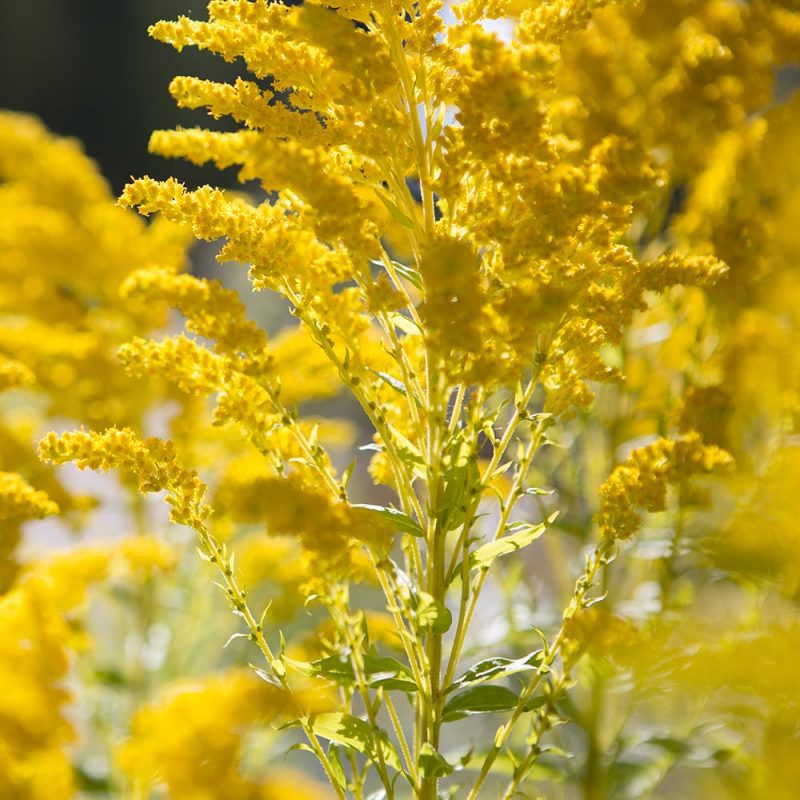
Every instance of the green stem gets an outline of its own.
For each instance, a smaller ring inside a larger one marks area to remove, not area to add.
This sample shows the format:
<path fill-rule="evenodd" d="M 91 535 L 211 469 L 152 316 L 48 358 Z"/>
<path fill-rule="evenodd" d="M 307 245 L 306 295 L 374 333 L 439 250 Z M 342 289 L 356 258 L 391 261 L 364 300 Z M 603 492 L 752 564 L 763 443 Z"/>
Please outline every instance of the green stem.
<path fill-rule="evenodd" d="M 375 735 L 375 749 L 378 757 L 377 770 L 388 800 L 392 800 L 394 796 L 393 786 L 388 771 L 378 725 L 377 718 L 370 694 L 363 663 L 361 645 L 353 638 L 353 627 L 348 619 L 342 619 L 337 617 L 336 621 L 350 652 L 350 659 L 355 675 L 357 689 L 361 698 L 371 727 Z"/>
<path fill-rule="evenodd" d="M 509 800 L 515 795 L 517 790 L 529 773 L 540 755 L 540 750 L 538 744 L 542 736 L 549 728 L 549 724 L 546 710 L 542 709 L 538 715 L 537 720 L 528 742 L 529 748 L 525 757 L 516 768 L 513 776 L 502 796 L 502 800 Z"/>
<path fill-rule="evenodd" d="M 195 530 L 209 560 L 217 566 L 224 580 L 227 594 L 234 608 L 243 618 L 250 632 L 250 639 L 255 642 L 263 654 L 273 674 L 290 697 L 294 698 L 294 693 L 286 678 L 283 670 L 277 670 L 274 656 L 264 636 L 261 624 L 257 622 L 246 601 L 246 595 L 236 581 L 226 548 L 216 543 L 204 526 Z M 340 800 L 346 800 L 344 792 L 339 786 L 331 765 L 305 713 L 297 703 L 298 720 L 311 747 L 321 764 L 330 783 Z"/>
<path fill-rule="evenodd" d="M 385 705 L 397 737 L 408 771 L 412 778 L 415 787 L 419 788 L 419 775 L 416 766 L 416 762 L 411 753 L 408 745 L 404 730 L 389 692 L 386 692 L 384 696 Z"/>
<path fill-rule="evenodd" d="M 462 602 L 444 684 L 446 687 L 452 681 L 479 598 L 489 572 L 483 569 L 478 576 L 473 587 L 469 592 L 469 602 L 465 603 L 465 591 L 462 585 Z M 495 541 L 501 536 L 507 525 L 512 511 L 519 496 L 519 492 L 541 441 L 543 430 L 540 425 L 538 430 L 534 432 L 521 460 L 514 480 L 503 505 L 499 521 L 491 541 Z M 462 581 L 469 581 L 468 554 L 465 550 L 462 562 Z"/>
<path fill-rule="evenodd" d="M 446 421 L 443 399 L 445 395 L 443 381 L 438 374 L 427 374 L 429 419 L 428 436 L 429 441 L 428 484 L 429 495 L 427 506 L 428 531 L 427 536 L 427 590 L 437 604 L 444 606 L 446 597 L 445 573 L 446 561 L 445 544 L 447 535 L 440 522 L 444 491 L 442 438 Z M 425 647 L 429 669 L 426 696 L 423 706 L 424 732 L 423 741 L 438 751 L 443 696 L 441 678 L 443 633 L 438 627 L 426 634 Z M 423 778 L 420 794 L 421 800 L 437 800 L 438 777 L 431 775 Z"/>
<path fill-rule="evenodd" d="M 363 781 L 359 771 L 358 764 L 355 753 L 352 749 L 346 748 L 345 750 L 350 766 L 352 777 L 351 789 L 352 788 L 355 800 L 362 800 L 363 796 Z"/>
<path fill-rule="evenodd" d="M 599 725 L 603 696 L 603 688 L 601 676 L 594 674 L 592 682 L 589 712 L 587 722 L 587 753 L 582 778 L 584 800 L 602 800 L 606 794 L 604 787 L 604 777 L 601 773 L 602 767 L 599 740 Z"/>
<path fill-rule="evenodd" d="M 532 698 L 542 679 L 548 672 L 555 661 L 566 638 L 567 623 L 581 607 L 598 571 L 605 561 L 614 546 L 610 541 L 604 540 L 595 549 L 589 557 L 584 571 L 576 582 L 573 595 L 564 613 L 561 626 L 553 642 L 537 672 L 520 695 L 519 700 L 508 721 L 497 730 L 492 747 L 484 760 L 477 780 L 468 796 L 468 800 L 475 800 L 495 761 L 506 745 L 517 723 L 525 711 L 526 706 Z"/>
<path fill-rule="evenodd" d="M 383 440 L 386 451 L 393 468 L 397 490 L 404 507 L 404 511 L 410 515 L 416 515 L 420 522 L 424 517 L 421 506 L 412 486 L 411 481 L 397 452 L 392 434 L 384 416 L 380 413 L 374 400 L 366 395 L 362 382 L 350 373 L 317 323 L 306 311 L 299 296 L 286 281 L 284 288 L 286 295 L 294 305 L 297 316 L 308 328 L 316 341 L 336 368 L 343 383 L 348 387 Z"/>

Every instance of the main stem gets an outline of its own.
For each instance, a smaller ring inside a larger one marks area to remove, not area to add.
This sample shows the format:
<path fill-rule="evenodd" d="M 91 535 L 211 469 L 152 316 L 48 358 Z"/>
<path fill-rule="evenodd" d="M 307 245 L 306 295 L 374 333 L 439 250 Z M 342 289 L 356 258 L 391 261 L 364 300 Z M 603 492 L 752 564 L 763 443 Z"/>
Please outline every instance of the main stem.
<path fill-rule="evenodd" d="M 444 432 L 445 414 L 442 399 L 445 395 L 436 374 L 428 374 L 429 465 L 428 484 L 429 493 L 427 513 L 428 517 L 427 582 L 426 590 L 441 607 L 445 607 L 445 575 L 446 559 L 445 546 L 446 532 L 441 525 L 441 508 L 444 491 L 442 471 L 442 437 Z M 426 698 L 423 709 L 423 741 L 438 751 L 442 701 L 442 685 L 441 681 L 443 632 L 438 626 L 427 634 L 425 646 L 429 670 Z M 438 779 L 435 775 L 422 778 L 420 800 L 436 800 Z"/>

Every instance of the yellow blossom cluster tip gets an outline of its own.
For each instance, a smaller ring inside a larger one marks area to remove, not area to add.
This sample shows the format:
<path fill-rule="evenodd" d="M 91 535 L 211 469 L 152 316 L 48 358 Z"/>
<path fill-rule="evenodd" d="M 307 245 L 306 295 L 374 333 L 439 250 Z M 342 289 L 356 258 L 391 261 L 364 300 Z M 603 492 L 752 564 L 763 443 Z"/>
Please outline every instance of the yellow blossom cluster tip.
<path fill-rule="evenodd" d="M 167 501 L 171 507 L 170 516 L 173 522 L 201 530 L 205 530 L 205 521 L 212 510 L 203 503 L 206 487 L 194 471 L 184 469 L 178 462 L 174 447 L 171 443 L 155 438 L 141 439 L 130 429 L 110 429 L 102 433 L 70 432 L 59 435 L 52 433 L 43 438 L 39 445 L 41 457 L 52 463 L 74 462 L 79 468 L 102 471 L 118 469 L 136 478 L 141 492 L 167 491 Z"/>
<path fill-rule="evenodd" d="M 0 521 L 41 518 L 59 513 L 59 506 L 50 499 L 44 491 L 35 489 L 31 486 L 17 473 L 0 472 Z"/>
<path fill-rule="evenodd" d="M 640 529 L 642 524 L 639 509 L 650 512 L 662 511 L 666 509 L 667 487 L 672 484 L 680 485 L 697 475 L 731 467 L 733 463 L 730 455 L 716 446 L 704 445 L 699 435 L 694 433 L 677 440 L 662 438 L 650 445 L 634 450 L 623 464 L 616 467 L 600 489 L 601 507 L 596 519 L 602 536 L 608 539 L 628 539 Z"/>
<path fill-rule="evenodd" d="M 155 268 L 134 273 L 123 283 L 121 290 L 124 296 L 139 298 L 147 302 L 161 300 L 180 311 L 186 319 L 188 329 L 198 335 L 215 341 L 218 352 L 234 356 L 242 355 L 244 371 L 258 376 L 269 371 L 271 359 L 267 349 L 267 338 L 265 332 L 253 322 L 246 319 L 244 306 L 235 291 L 224 288 L 218 281 L 204 280 L 170 270 Z"/>

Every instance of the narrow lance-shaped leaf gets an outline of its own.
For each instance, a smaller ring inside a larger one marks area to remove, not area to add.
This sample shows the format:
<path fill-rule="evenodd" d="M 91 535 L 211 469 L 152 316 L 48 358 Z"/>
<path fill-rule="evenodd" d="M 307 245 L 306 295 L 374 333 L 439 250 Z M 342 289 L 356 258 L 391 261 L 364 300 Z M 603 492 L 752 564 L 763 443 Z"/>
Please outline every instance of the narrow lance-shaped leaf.
<path fill-rule="evenodd" d="M 344 793 L 347 785 L 347 780 L 346 775 L 342 761 L 339 747 L 332 741 L 329 745 L 327 754 L 331 769 L 332 775 L 340 790 Z"/>
<path fill-rule="evenodd" d="M 484 683 L 521 672 L 534 670 L 538 668 L 544 657 L 544 651 L 540 649 L 518 659 L 511 659 L 504 657 L 495 657 L 482 660 L 471 667 L 444 690 L 447 693 L 468 686 Z"/>
<path fill-rule="evenodd" d="M 512 533 L 485 544 L 475 550 L 470 556 L 470 568 L 475 569 L 488 569 L 498 557 L 517 551 L 529 545 L 541 536 L 549 525 L 557 518 L 559 512 L 554 512 L 545 522 L 534 525 L 526 524 L 518 530 Z"/>
<path fill-rule="evenodd" d="M 393 658 L 367 655 L 363 659 L 363 670 L 369 687 L 408 692 L 416 692 L 418 687 L 409 668 Z M 337 656 L 331 656 L 312 662 L 304 662 L 286 659 L 295 670 L 310 677 L 324 677 L 340 685 L 350 686 L 356 683 L 356 675 L 350 660 Z"/>
<path fill-rule="evenodd" d="M 409 228 L 413 228 L 414 224 L 413 220 L 400 210 L 391 198 L 383 192 L 376 189 L 375 192 L 378 197 L 389 212 L 393 219 L 402 225 Z"/>
<path fill-rule="evenodd" d="M 366 509 L 375 513 L 395 525 L 398 530 L 419 537 L 424 536 L 423 530 L 415 520 L 400 510 L 390 507 L 366 504 L 354 504 L 352 507 Z"/>
<path fill-rule="evenodd" d="M 393 270 L 402 277 L 410 282 L 417 289 L 422 290 L 422 281 L 420 273 L 413 267 L 394 260 L 390 260 Z M 369 264 L 382 270 L 386 268 L 385 264 L 379 260 L 371 259 Z"/>
<path fill-rule="evenodd" d="M 402 771 L 400 758 L 384 731 L 374 731 L 368 722 L 346 713 L 331 712 L 317 715 L 309 719 L 309 724 L 316 735 L 363 754 L 375 763 L 379 762 L 378 747 L 382 748 L 383 758 L 386 764 L 397 771 Z"/>
<path fill-rule="evenodd" d="M 473 686 L 450 698 L 444 706 L 442 720 L 446 722 L 454 721 L 469 715 L 506 711 L 515 707 L 518 702 L 518 697 L 514 692 L 507 688 L 499 686 Z"/>
<path fill-rule="evenodd" d="M 385 372 L 372 370 L 372 372 L 385 383 L 403 396 L 407 396 L 407 388 L 404 383 L 390 374 Z"/>

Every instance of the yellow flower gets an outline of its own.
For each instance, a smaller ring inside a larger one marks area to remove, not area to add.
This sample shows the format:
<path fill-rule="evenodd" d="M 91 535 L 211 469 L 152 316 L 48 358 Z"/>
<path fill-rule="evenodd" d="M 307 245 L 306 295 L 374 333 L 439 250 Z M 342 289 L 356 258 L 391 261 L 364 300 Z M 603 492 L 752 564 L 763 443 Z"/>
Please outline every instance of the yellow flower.
<path fill-rule="evenodd" d="M 171 506 L 170 516 L 172 521 L 200 530 L 204 530 L 204 522 L 212 510 L 203 503 L 206 488 L 195 472 L 180 467 L 173 444 L 154 438 L 141 440 L 129 429 L 110 429 L 103 433 L 74 432 L 57 435 L 51 432 L 39 443 L 40 453 L 44 459 L 54 463 L 74 461 L 79 468 L 100 470 L 119 469 L 129 473 L 138 481 L 140 492 L 167 491 L 167 501 Z"/>
<path fill-rule="evenodd" d="M 0 392 L 9 389 L 24 387 L 33 383 L 35 379 L 30 370 L 23 364 L 17 361 L 5 358 L 0 354 Z"/>
<path fill-rule="evenodd" d="M 183 263 L 188 231 L 164 221 L 149 227 L 134 215 L 115 206 L 111 192 L 92 161 L 84 155 L 77 141 L 52 136 L 34 117 L 0 111 L 0 353 L 0 360 L 13 359 L 35 377 L 36 392 L 47 399 L 47 411 L 97 428 L 116 423 L 138 425 L 143 412 L 152 402 L 151 387 L 129 380 L 115 358 L 116 347 L 133 335 L 147 333 L 165 322 L 164 312 L 144 304 L 133 310 L 119 295 L 119 287 L 130 271 L 156 263 L 178 269 Z M 3 367 L 0 386 L 10 379 L 7 366 Z"/>
<path fill-rule="evenodd" d="M 14 690 L 0 693 L 0 796 L 30 800 L 44 800 L 56 793 L 58 797 L 71 798 L 75 791 L 73 771 L 66 747 L 76 736 L 68 711 L 73 696 L 65 686 L 72 648 L 82 643 L 69 616 L 83 601 L 87 588 L 105 576 L 109 557 L 98 550 L 87 549 L 54 558 L 30 568 L 10 591 L 0 597 L 0 681 Z"/>
<path fill-rule="evenodd" d="M 601 505 L 597 520 L 602 536 L 611 539 L 628 539 L 641 528 L 642 522 L 638 509 L 650 512 L 666 510 L 667 487 L 671 484 L 682 485 L 696 475 L 731 467 L 733 462 L 729 454 L 713 445 L 704 445 L 698 434 L 692 433 L 679 440 L 661 439 L 650 445 L 634 450 L 623 464 L 616 467 L 600 489 Z"/>
<path fill-rule="evenodd" d="M 123 573 L 145 578 L 159 572 L 164 573 L 172 571 L 176 566 L 178 559 L 178 553 L 175 547 L 153 536 L 138 536 L 128 537 L 113 547 L 115 560 L 121 562 L 120 568 Z"/>
<path fill-rule="evenodd" d="M 302 691 L 292 694 L 267 684 L 248 669 L 233 669 L 219 674 L 172 684 L 154 703 L 138 709 L 133 719 L 130 738 L 118 750 L 118 763 L 124 773 L 144 786 L 163 785 L 175 800 L 220 799 L 230 797 L 256 800 L 269 795 L 270 771 L 262 777 L 250 777 L 240 770 L 248 731 L 278 719 L 294 715 L 299 707 L 309 711 L 326 709 L 326 699 Z"/>
<path fill-rule="evenodd" d="M 10 520 L 32 518 L 40 518 L 58 513 L 60 508 L 49 498 L 45 492 L 35 489 L 25 482 L 19 474 L 0 472 L 0 521 L 6 522 Z"/>

